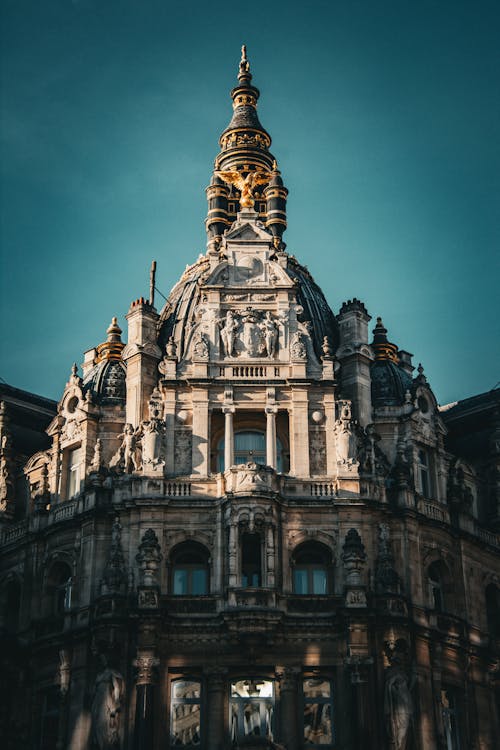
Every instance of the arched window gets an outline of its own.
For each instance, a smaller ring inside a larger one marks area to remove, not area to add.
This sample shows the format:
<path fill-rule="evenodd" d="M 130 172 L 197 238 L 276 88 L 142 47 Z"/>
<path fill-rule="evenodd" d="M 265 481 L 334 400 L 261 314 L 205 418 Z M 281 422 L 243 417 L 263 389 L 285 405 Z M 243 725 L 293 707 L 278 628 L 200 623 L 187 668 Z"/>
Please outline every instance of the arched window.
<path fill-rule="evenodd" d="M 241 430 L 234 433 L 234 465 L 252 462 L 264 465 L 266 464 L 266 436 L 265 431 L 253 430 Z M 218 465 L 218 471 L 225 471 L 224 460 L 224 437 L 219 442 L 217 447 Z M 277 460 L 277 472 L 283 472 L 283 449 L 281 441 L 278 437 L 276 440 Z"/>
<path fill-rule="evenodd" d="M 293 574 L 293 590 L 295 594 L 304 595 L 325 595 L 329 593 L 331 586 L 330 578 L 331 566 L 331 554 L 327 548 L 323 545 L 315 542 L 310 542 L 302 545 L 295 551 L 292 558 Z"/>
<path fill-rule="evenodd" d="M 485 595 L 486 601 L 486 608 L 489 636 L 494 639 L 500 639 L 500 588 L 493 583 L 491 583 L 486 589 Z"/>
<path fill-rule="evenodd" d="M 70 609 L 72 604 L 72 579 L 71 570 L 68 564 L 61 562 L 55 562 L 50 570 L 47 589 L 51 599 L 51 610 L 50 614 L 59 615 Z"/>
<path fill-rule="evenodd" d="M 174 595 L 187 596 L 196 596 L 208 594 L 209 588 L 209 553 L 203 546 L 194 542 L 187 542 L 178 546 L 173 552 L 171 559 L 172 564 L 171 581 L 171 590 Z"/>
<path fill-rule="evenodd" d="M 446 590 L 449 577 L 447 568 L 443 561 L 439 560 L 432 563 L 429 567 L 427 573 L 429 588 L 430 605 L 436 612 L 444 612 L 446 607 L 449 603 L 446 596 Z"/>

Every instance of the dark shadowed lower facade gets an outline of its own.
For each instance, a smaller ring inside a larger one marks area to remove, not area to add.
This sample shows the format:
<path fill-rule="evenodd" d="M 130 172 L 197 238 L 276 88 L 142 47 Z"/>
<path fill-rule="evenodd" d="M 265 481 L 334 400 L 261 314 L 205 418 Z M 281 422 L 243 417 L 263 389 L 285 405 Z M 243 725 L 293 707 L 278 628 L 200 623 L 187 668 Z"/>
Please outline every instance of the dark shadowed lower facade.
<path fill-rule="evenodd" d="M 256 110 L 258 96 L 244 52 L 232 96 L 234 115 L 224 132 L 208 189 L 207 252 L 186 269 L 160 312 L 154 307 L 154 277 L 149 298 L 134 300 L 127 314 L 127 344 L 115 318 L 104 342 L 85 353 L 81 375 L 75 365 L 59 404 L 2 385 L 0 480 L 1 551 L 0 590 L 2 672 L 0 710 L 1 748 L 21 750 L 143 750 L 263 748 L 346 750 L 494 750 L 499 734 L 500 596 L 500 391 L 491 392 L 439 408 L 421 365 L 415 371 L 410 354 L 392 343 L 380 317 L 374 325 L 362 301 L 345 301 L 335 316 L 313 278 L 284 245 L 287 191 Z"/>

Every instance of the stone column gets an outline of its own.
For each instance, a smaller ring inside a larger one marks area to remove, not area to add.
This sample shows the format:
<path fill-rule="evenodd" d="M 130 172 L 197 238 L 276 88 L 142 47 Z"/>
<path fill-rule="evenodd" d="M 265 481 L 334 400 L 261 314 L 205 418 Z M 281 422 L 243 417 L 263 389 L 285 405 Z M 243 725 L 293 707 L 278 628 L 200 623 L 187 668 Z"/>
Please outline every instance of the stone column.
<path fill-rule="evenodd" d="M 277 468 L 277 456 L 276 433 L 276 414 L 277 410 L 276 407 L 268 406 L 266 408 L 266 417 L 267 421 L 266 428 L 266 464 L 276 470 Z"/>
<path fill-rule="evenodd" d="M 275 586 L 275 555 L 274 532 L 274 528 L 271 523 L 267 528 L 266 538 L 267 558 L 267 585 L 271 587 Z"/>
<path fill-rule="evenodd" d="M 290 467 L 290 472 L 292 476 L 301 477 L 309 477 L 309 440 L 308 417 L 308 393 L 306 388 L 298 388 L 292 387 L 291 398 L 292 401 L 290 419 L 290 440 L 291 444 Z"/>
<path fill-rule="evenodd" d="M 209 668 L 206 670 L 207 680 L 207 691 L 208 695 L 207 706 L 207 746 L 208 750 L 220 750 L 224 742 L 225 728 L 225 708 L 224 704 L 225 688 L 227 670 L 219 668 Z"/>
<path fill-rule="evenodd" d="M 291 667 L 276 667 L 276 676 L 280 683 L 280 699 L 281 713 L 279 742 L 284 744 L 287 750 L 297 750 L 302 746 L 300 730 L 300 720 L 298 708 L 298 680 L 299 668 Z"/>
<path fill-rule="evenodd" d="M 233 415 L 235 410 L 234 406 L 223 406 L 223 412 L 225 416 L 225 425 L 224 448 L 224 469 L 225 471 L 234 465 L 234 436 Z"/>
<path fill-rule="evenodd" d="M 193 410 L 192 465 L 192 473 L 206 477 L 208 473 L 209 449 L 209 411 L 208 390 L 205 388 L 193 388 Z"/>
<path fill-rule="evenodd" d="M 229 587 L 235 587 L 238 581 L 237 570 L 237 524 L 231 517 L 229 520 L 229 548 L 228 553 L 229 583 Z"/>
<path fill-rule="evenodd" d="M 134 661 L 134 665 L 137 669 L 136 692 L 136 704 L 134 738 L 134 750 L 149 750 L 153 747 L 154 719 L 154 711 L 156 683 L 156 671 L 159 664 L 159 659 L 151 652 L 143 652 L 138 654 L 138 658 Z"/>

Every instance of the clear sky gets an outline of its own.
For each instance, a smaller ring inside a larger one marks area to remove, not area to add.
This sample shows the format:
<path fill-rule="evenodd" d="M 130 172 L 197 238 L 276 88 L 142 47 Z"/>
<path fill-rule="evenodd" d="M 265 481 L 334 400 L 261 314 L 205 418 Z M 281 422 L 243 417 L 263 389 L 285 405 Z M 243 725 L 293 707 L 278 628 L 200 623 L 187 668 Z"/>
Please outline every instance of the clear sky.
<path fill-rule="evenodd" d="M 241 44 L 246 42 L 255 84 L 260 88 L 259 117 L 273 138 L 273 149 L 289 191 L 287 249 L 308 266 L 335 311 L 353 295 L 363 300 L 372 316 L 382 315 L 391 340 L 420 360 L 439 401 L 445 403 L 493 388 L 500 379 L 498 305 L 500 217 L 500 8 L 498 0 L 358 0 L 174 3 L 167 0 L 2 0 L 1 39 L 1 378 L 10 384 L 59 399 L 73 361 L 81 362 L 83 351 L 103 341 L 111 317 L 116 314 L 122 327 L 131 299 L 147 295 L 150 260 L 158 260 L 157 286 L 166 295 L 186 266 L 205 250 L 206 187 L 218 147 L 217 139 L 231 116 L 229 92 L 235 83 Z"/>

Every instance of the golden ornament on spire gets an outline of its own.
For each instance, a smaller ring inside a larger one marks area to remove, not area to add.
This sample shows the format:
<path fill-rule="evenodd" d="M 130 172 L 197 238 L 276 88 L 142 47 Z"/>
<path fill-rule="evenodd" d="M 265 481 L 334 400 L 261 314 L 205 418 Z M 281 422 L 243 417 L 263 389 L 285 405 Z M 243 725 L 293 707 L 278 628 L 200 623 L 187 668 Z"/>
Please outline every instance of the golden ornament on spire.
<path fill-rule="evenodd" d="M 250 171 L 245 178 L 239 171 L 216 171 L 215 175 L 221 179 L 227 184 L 233 185 L 241 192 L 240 201 L 240 207 L 245 208 L 253 208 L 255 201 L 253 197 L 253 191 L 256 186 L 260 184 L 267 184 L 271 178 L 271 173 L 267 171 Z"/>

